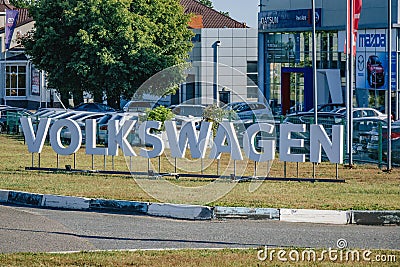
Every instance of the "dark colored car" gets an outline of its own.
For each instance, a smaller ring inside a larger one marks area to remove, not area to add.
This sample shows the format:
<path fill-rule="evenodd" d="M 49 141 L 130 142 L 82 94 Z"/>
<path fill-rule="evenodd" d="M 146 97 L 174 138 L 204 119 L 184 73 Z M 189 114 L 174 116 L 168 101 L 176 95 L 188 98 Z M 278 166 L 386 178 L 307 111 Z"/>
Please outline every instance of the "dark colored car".
<path fill-rule="evenodd" d="M 368 57 L 367 66 L 367 77 L 368 83 L 371 88 L 377 88 L 383 86 L 385 77 L 384 69 L 380 60 L 377 55 L 372 55 Z"/>
<path fill-rule="evenodd" d="M 82 103 L 80 104 L 74 108 L 74 110 L 78 111 L 82 111 L 99 112 L 113 112 L 117 111 L 113 108 L 105 104 L 99 103 Z"/>

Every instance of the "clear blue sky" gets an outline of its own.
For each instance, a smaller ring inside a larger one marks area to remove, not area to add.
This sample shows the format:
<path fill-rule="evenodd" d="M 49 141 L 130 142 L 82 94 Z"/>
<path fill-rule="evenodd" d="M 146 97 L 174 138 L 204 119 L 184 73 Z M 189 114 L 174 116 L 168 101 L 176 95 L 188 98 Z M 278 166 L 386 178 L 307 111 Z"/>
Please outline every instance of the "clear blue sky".
<path fill-rule="evenodd" d="M 236 20 L 240 22 L 245 22 L 248 26 L 253 28 L 257 28 L 257 19 L 259 8 L 258 6 L 261 0 L 211 0 L 215 9 L 219 11 L 228 11 L 231 17 Z"/>

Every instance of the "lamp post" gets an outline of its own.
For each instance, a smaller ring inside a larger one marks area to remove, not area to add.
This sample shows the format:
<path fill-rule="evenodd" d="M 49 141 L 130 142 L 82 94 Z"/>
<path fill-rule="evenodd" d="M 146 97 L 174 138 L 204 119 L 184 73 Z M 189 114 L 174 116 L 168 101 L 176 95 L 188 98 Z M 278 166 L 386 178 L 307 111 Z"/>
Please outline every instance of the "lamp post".
<path fill-rule="evenodd" d="M 213 91 L 214 98 L 216 102 L 217 107 L 219 107 L 219 94 L 218 90 L 219 82 L 219 58 L 219 51 L 218 51 L 221 44 L 222 43 L 218 40 L 214 43 L 215 53 L 215 69 L 214 82 L 214 86 Z"/>

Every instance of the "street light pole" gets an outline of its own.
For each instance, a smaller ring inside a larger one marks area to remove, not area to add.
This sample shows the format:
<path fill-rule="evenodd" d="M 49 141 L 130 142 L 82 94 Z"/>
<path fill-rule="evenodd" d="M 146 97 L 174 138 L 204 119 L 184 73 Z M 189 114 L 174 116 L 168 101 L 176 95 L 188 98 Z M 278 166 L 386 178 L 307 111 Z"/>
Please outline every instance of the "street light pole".
<path fill-rule="evenodd" d="M 215 76 L 214 81 L 215 79 L 214 86 L 214 98 L 216 102 L 217 107 L 219 107 L 219 94 L 218 90 L 219 84 L 219 51 L 218 51 L 221 44 L 222 43 L 218 40 L 217 40 L 214 45 L 215 47 Z"/>

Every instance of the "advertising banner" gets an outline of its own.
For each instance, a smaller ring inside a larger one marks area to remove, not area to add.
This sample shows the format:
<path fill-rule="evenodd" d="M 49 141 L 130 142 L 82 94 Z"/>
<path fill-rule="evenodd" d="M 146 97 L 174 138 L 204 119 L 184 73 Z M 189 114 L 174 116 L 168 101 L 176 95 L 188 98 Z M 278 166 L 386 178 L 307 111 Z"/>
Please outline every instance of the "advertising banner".
<path fill-rule="evenodd" d="M 259 30 L 278 29 L 287 28 L 308 28 L 312 27 L 312 9 L 300 9 L 296 10 L 285 10 L 267 11 L 263 11 L 259 13 L 258 22 Z M 316 18 L 316 27 L 321 27 L 321 8 L 317 8 L 315 16 Z"/>
<path fill-rule="evenodd" d="M 31 75 L 31 94 L 34 95 L 40 95 L 40 73 L 38 69 L 32 68 Z"/>
<path fill-rule="evenodd" d="M 5 46 L 6 50 L 8 50 L 10 46 L 14 30 L 16 26 L 16 24 L 18 17 L 19 12 L 16 10 L 8 10 L 7 8 L 6 13 L 6 18 L 5 37 Z"/>
<path fill-rule="evenodd" d="M 383 90 L 388 89 L 388 70 L 389 66 L 388 66 L 387 35 L 387 30 L 383 29 L 373 30 L 359 31 L 358 34 L 356 60 L 355 64 L 356 72 L 356 88 L 374 89 Z M 392 90 L 396 90 L 396 52 L 392 52 L 391 58 L 392 84 Z"/>
<path fill-rule="evenodd" d="M 300 34 L 280 34 L 270 34 L 266 35 L 266 50 L 268 61 L 269 62 L 281 63 L 285 63 L 294 62 L 299 63 L 300 59 Z"/>

